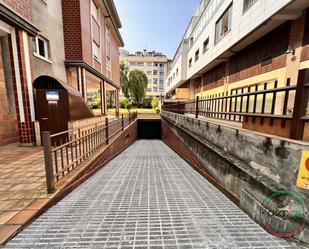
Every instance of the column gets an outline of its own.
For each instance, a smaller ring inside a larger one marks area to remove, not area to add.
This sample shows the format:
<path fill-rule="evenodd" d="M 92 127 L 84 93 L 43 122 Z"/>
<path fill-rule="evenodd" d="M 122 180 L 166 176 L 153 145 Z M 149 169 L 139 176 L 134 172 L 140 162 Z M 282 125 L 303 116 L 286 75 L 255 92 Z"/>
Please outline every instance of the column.
<path fill-rule="evenodd" d="M 119 117 L 119 106 L 120 108 L 119 103 L 119 89 L 116 89 L 115 92 L 115 105 L 116 113 L 116 117 Z"/>
<path fill-rule="evenodd" d="M 85 68 L 81 68 L 81 80 L 82 90 L 81 92 L 83 97 L 86 102 L 87 102 L 87 89 L 86 74 L 86 70 Z"/>
<path fill-rule="evenodd" d="M 30 39 L 27 33 L 17 28 L 12 28 L 11 33 L 11 57 L 13 72 L 12 71 L 13 77 L 16 107 L 17 111 L 19 135 L 19 139 L 21 144 L 25 146 L 29 146 L 34 145 L 35 141 L 34 121 L 35 121 L 34 109 L 34 105 L 32 84 L 31 59 L 30 61 L 31 46 Z"/>

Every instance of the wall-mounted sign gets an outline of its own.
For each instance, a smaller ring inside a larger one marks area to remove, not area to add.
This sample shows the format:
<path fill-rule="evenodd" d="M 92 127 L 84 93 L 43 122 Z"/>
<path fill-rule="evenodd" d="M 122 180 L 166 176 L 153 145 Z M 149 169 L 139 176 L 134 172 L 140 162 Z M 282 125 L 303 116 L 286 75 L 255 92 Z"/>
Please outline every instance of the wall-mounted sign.
<path fill-rule="evenodd" d="M 46 100 L 49 101 L 58 101 L 59 99 L 59 92 L 57 91 L 46 91 Z"/>
<path fill-rule="evenodd" d="M 309 190 L 309 151 L 303 151 L 303 152 L 300 165 L 297 182 L 297 187 L 302 188 L 308 190 Z"/>

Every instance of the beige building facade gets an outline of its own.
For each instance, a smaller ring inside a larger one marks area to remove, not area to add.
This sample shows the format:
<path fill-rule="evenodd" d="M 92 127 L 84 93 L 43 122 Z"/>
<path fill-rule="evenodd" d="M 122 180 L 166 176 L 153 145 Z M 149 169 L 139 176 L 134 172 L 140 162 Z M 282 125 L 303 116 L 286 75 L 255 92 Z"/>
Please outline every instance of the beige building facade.
<path fill-rule="evenodd" d="M 160 53 L 153 51 L 148 51 L 144 50 L 143 52 L 136 52 L 135 54 L 131 54 L 124 50 L 120 50 L 120 59 L 121 63 L 127 65 L 130 71 L 137 69 L 145 73 L 147 77 L 148 81 L 146 92 L 146 97 L 160 97 L 164 93 L 165 85 L 165 79 L 167 72 L 167 63 L 168 61 L 166 56 Z"/>
<path fill-rule="evenodd" d="M 299 70 L 308 68 L 308 36 L 309 18 L 308 10 L 309 2 L 304 0 L 295 1 L 289 0 L 202 0 L 198 6 L 191 20 L 176 52 L 171 67 L 166 78 L 166 95 L 175 99 L 192 99 L 198 96 L 203 97 L 216 96 L 224 94 L 237 94 L 243 87 L 255 89 L 258 84 L 258 89 L 262 90 L 265 83 L 269 82 L 267 89 L 274 88 L 274 82 L 277 81 L 277 87 L 286 86 L 288 80 L 292 86 L 296 84 Z"/>

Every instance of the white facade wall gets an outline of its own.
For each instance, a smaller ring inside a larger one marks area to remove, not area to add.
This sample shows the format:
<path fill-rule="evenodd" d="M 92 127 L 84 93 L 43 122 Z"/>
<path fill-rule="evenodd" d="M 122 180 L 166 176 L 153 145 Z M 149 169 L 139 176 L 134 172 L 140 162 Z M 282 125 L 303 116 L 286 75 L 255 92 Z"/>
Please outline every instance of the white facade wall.
<path fill-rule="evenodd" d="M 187 54 L 182 54 L 179 59 L 187 59 L 186 63 L 177 61 L 171 69 L 166 81 L 167 83 L 168 80 L 179 65 L 186 65 L 188 70 L 183 70 L 187 74 L 184 76 L 175 78 L 171 83 L 166 92 L 170 92 L 187 80 L 198 73 L 206 67 L 216 60 L 225 60 L 219 56 L 225 53 L 239 42 L 245 38 L 273 17 L 277 13 L 293 1 L 294 0 L 257 0 L 245 13 L 243 5 L 245 0 L 211 0 L 209 4 L 199 19 L 192 32 L 188 35 L 189 27 L 185 35 L 187 39 L 194 38 L 193 45 L 188 50 Z M 232 6 L 231 29 L 223 38 L 216 43 L 215 38 L 217 22 L 229 7 L 231 4 Z M 203 54 L 203 43 L 207 38 L 209 39 L 208 50 Z M 195 53 L 199 48 L 199 59 L 195 62 Z M 192 66 L 189 68 L 189 61 L 192 57 Z M 281 20 L 282 24 L 285 20 Z"/>

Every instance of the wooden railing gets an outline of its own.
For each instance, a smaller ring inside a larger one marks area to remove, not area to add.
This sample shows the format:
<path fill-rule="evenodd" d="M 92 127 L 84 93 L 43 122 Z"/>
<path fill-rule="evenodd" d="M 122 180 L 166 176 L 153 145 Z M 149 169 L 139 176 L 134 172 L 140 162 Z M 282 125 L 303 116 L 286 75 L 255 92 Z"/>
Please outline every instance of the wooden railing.
<path fill-rule="evenodd" d="M 125 127 L 131 124 L 137 117 L 137 113 L 131 113 L 126 116 L 122 115 L 121 118 L 110 119 L 106 118 L 104 123 L 100 123 L 93 125 L 82 127 L 51 135 L 49 131 L 42 132 L 44 151 L 45 167 L 48 193 L 51 193 L 55 191 L 55 183 L 63 178 L 99 149 L 109 144 L 109 142 L 115 135 L 124 130 Z"/>
<path fill-rule="evenodd" d="M 297 139 L 301 139 L 304 127 L 304 122 L 308 121 L 307 110 L 309 90 L 309 69 L 300 70 L 298 81 L 296 85 L 291 86 L 289 78 L 285 87 L 277 87 L 279 82 L 273 81 L 271 89 L 267 89 L 269 82 L 262 85 L 264 90 L 259 90 L 259 85 L 256 85 L 253 92 L 250 87 L 237 89 L 236 94 L 220 93 L 215 94 L 205 97 L 197 97 L 196 99 L 187 101 L 179 101 L 171 103 L 165 102 L 162 108 L 162 110 L 180 114 L 189 114 L 193 115 L 197 118 L 203 116 L 209 118 L 240 122 L 248 121 L 248 118 L 251 117 L 254 123 L 255 119 L 259 119 L 262 125 L 265 119 L 269 119 L 272 126 L 275 119 L 281 119 L 281 128 L 285 128 L 287 119 L 292 122 L 291 134 L 290 138 Z"/>

